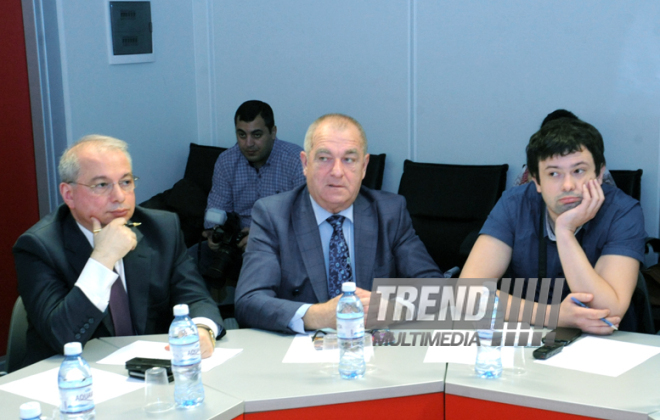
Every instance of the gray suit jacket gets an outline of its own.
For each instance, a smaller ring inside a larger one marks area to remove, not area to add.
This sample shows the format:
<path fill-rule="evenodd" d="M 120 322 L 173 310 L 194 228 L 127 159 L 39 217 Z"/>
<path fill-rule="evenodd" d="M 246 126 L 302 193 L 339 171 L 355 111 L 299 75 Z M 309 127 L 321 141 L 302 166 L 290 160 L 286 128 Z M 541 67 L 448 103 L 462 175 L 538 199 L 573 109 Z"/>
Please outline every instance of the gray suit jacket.
<path fill-rule="evenodd" d="M 235 296 L 235 314 L 240 325 L 289 333 L 288 324 L 302 303 L 317 303 L 328 301 L 327 275 L 319 231 L 306 185 L 290 191 L 258 200 L 252 211 L 253 218 L 246 252 Z M 358 287 L 371 291 L 374 278 L 437 278 L 443 276 L 413 229 L 404 198 L 395 194 L 372 190 L 362 187 L 354 205 L 355 278 Z"/>
<path fill-rule="evenodd" d="M 79 288 L 74 286 L 93 249 L 79 228 L 66 205 L 62 205 L 53 213 L 41 220 L 18 239 L 13 249 L 18 277 L 18 288 L 28 313 L 29 325 L 27 336 L 28 347 L 23 364 L 27 365 L 63 351 L 63 344 L 77 340 L 84 345 L 89 339 L 115 335 L 109 311 L 100 312 Z M 217 323 L 220 329 L 220 335 L 224 334 L 221 316 L 193 262 L 187 254 L 177 216 L 172 213 L 136 207 L 132 220 L 143 224 L 135 229 L 138 245 L 123 258 L 130 309 L 134 329 L 137 335 L 167 333 L 173 317 L 172 308 L 175 304 L 188 303 L 192 317 L 206 317 Z"/>

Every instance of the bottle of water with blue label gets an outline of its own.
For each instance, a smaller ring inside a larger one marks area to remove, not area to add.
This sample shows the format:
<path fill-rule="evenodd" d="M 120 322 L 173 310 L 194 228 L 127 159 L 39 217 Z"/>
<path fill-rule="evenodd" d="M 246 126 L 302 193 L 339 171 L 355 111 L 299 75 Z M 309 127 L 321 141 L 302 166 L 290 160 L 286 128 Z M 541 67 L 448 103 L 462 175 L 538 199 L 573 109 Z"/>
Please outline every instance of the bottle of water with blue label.
<path fill-rule="evenodd" d="M 58 382 L 60 397 L 60 419 L 65 420 L 88 420 L 95 419 L 95 408 L 93 400 L 92 381 L 91 369 L 88 364 L 82 357 L 82 346 L 80 342 L 65 343 L 64 351 L 65 358 L 60 367 L 58 377 Z"/>
<path fill-rule="evenodd" d="M 497 311 L 499 300 L 497 296 L 495 296 L 492 318 L 490 325 L 490 329 L 484 330 L 481 329 L 477 331 L 479 338 L 480 344 L 477 348 L 477 356 L 475 366 L 475 370 L 478 376 L 485 378 L 500 378 L 502 371 L 501 346 L 493 346 L 492 341 L 495 325 Z"/>
<path fill-rule="evenodd" d="M 197 327 L 188 315 L 189 311 L 187 304 L 175 305 L 173 309 L 175 318 L 172 323 L 169 330 L 169 342 L 172 355 L 172 370 L 175 381 L 174 397 L 176 406 L 180 408 L 190 408 L 201 404 L 204 399 L 204 390 L 201 377 L 201 352 Z"/>
<path fill-rule="evenodd" d="M 364 356 L 364 311 L 363 306 L 359 298 L 355 295 L 356 285 L 354 282 L 346 282 L 342 284 L 342 290 L 343 294 L 338 303 L 336 312 L 337 326 L 337 337 L 340 351 L 339 372 L 340 376 L 345 379 L 350 379 L 362 377 L 364 375 L 366 367 Z"/>

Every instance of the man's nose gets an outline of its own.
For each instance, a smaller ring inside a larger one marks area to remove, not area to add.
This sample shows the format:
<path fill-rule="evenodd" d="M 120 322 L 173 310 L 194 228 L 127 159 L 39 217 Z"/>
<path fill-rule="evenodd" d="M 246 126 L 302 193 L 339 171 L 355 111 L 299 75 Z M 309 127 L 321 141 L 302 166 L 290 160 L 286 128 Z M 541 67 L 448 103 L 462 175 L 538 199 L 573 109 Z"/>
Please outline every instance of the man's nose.
<path fill-rule="evenodd" d="M 255 139 L 250 135 L 249 134 L 246 138 L 246 145 L 249 147 L 251 147 L 255 145 Z"/>
<path fill-rule="evenodd" d="M 331 174 L 336 177 L 341 177 L 343 173 L 343 167 L 341 159 L 337 158 L 338 159 L 334 159 Z"/>
<path fill-rule="evenodd" d="M 562 186 L 564 191 L 572 191 L 575 187 L 576 184 L 575 181 L 571 175 L 569 175 L 564 178 L 563 184 Z"/>
<path fill-rule="evenodd" d="M 111 193 L 110 191 L 110 196 L 113 202 L 114 201 L 119 202 L 124 202 L 126 193 L 120 187 L 118 183 L 113 183 Z"/>

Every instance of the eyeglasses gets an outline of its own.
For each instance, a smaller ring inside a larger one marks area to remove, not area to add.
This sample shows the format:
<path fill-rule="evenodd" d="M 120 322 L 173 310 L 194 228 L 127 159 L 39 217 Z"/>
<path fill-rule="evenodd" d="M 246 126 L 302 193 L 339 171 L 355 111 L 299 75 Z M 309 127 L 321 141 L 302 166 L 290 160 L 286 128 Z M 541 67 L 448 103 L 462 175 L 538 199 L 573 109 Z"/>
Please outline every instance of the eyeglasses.
<path fill-rule="evenodd" d="M 132 177 L 130 178 L 122 179 L 116 183 L 104 182 L 100 182 L 96 184 L 92 184 L 90 185 L 77 182 L 71 182 L 68 184 L 73 184 L 82 185 L 88 187 L 95 194 L 100 196 L 105 195 L 109 195 L 113 190 L 115 185 L 118 185 L 122 191 L 127 193 L 135 190 L 138 177 Z"/>

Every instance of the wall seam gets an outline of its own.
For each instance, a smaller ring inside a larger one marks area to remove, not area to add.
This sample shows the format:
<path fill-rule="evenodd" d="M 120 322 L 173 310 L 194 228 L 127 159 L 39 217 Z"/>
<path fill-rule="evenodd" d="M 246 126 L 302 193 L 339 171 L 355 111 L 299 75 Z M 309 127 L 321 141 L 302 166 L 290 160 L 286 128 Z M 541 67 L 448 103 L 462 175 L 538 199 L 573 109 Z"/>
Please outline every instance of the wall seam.
<path fill-rule="evenodd" d="M 417 107 L 417 91 L 416 68 L 416 0 L 409 0 L 409 88 L 409 136 L 408 147 L 409 145 L 408 155 L 409 159 L 415 161 L 417 158 L 417 129 L 416 125 Z"/>

